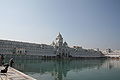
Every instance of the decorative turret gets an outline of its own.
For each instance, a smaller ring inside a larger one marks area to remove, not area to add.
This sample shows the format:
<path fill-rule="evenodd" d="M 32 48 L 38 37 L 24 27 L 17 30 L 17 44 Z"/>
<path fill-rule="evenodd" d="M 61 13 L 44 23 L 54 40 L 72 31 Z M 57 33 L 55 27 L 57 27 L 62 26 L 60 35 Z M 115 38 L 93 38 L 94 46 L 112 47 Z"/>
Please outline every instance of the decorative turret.
<path fill-rule="evenodd" d="M 64 41 L 63 46 L 68 47 L 68 45 L 66 41 L 65 43 Z"/>

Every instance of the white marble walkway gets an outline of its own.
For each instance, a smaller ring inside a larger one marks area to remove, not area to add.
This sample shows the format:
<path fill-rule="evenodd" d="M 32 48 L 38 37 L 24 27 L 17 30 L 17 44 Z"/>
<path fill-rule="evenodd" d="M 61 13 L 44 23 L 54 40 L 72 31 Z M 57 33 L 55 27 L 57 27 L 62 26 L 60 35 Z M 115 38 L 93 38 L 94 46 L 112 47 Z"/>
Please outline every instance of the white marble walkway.
<path fill-rule="evenodd" d="M 37 80 L 33 78 L 17 70 L 13 68 L 10 67 L 9 66 L 8 71 L 7 73 L 0 73 L 0 80 Z M 4 67 L 0 66 L 0 70 L 4 69 Z"/>

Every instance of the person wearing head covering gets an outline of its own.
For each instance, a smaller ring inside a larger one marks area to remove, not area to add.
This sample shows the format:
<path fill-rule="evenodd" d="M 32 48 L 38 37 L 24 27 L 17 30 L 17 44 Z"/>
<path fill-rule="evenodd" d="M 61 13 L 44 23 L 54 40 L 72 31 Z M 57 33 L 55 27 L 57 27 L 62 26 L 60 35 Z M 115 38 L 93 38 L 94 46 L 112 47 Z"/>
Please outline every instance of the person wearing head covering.
<path fill-rule="evenodd" d="M 12 66 L 14 62 L 12 57 L 9 61 L 10 68 L 11 66 L 12 68 Z"/>

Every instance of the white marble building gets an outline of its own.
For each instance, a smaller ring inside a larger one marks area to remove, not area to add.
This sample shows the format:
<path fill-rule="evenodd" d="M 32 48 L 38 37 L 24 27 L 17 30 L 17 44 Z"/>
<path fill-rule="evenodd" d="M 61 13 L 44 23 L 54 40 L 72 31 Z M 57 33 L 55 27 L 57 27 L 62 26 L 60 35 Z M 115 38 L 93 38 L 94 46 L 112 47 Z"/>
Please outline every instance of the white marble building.
<path fill-rule="evenodd" d="M 104 56 L 101 51 L 97 50 L 98 51 L 91 49 L 83 49 L 83 48 L 78 46 L 70 47 L 68 46 L 67 42 L 64 42 L 63 39 L 62 35 L 59 33 L 56 38 L 55 41 L 53 41 L 51 45 L 41 44 L 32 43 L 24 42 L 13 41 L 7 40 L 0 40 L 0 54 L 17 54 L 28 55 L 32 55 L 47 56 L 56 56 L 60 58 L 76 57 L 104 57 Z"/>
<path fill-rule="evenodd" d="M 57 56 L 62 57 L 104 57 L 104 56 L 101 51 L 97 50 L 89 49 L 84 49 L 81 47 L 77 46 L 69 47 L 67 43 L 68 42 L 63 42 L 63 39 L 61 34 L 59 33 L 55 41 L 53 41 L 52 45 L 55 49 L 56 53 Z"/>

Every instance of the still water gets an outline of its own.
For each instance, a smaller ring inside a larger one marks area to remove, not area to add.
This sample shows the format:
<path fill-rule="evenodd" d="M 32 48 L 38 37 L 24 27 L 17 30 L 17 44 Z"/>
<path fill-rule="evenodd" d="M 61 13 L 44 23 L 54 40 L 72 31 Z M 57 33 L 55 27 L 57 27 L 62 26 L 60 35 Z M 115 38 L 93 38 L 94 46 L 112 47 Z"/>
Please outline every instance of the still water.
<path fill-rule="evenodd" d="M 31 76 L 37 79 L 38 80 L 120 80 L 120 60 L 112 59 L 90 59 L 86 60 L 87 59 L 83 60 L 26 60 L 22 61 L 24 60 L 15 61 L 14 67 L 19 70 L 30 76 Z"/>

